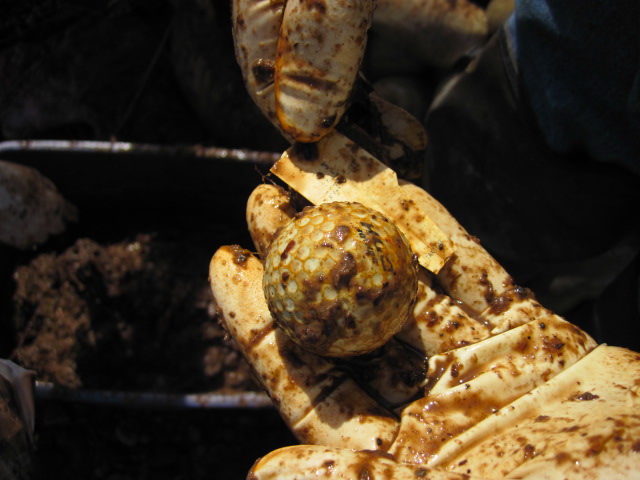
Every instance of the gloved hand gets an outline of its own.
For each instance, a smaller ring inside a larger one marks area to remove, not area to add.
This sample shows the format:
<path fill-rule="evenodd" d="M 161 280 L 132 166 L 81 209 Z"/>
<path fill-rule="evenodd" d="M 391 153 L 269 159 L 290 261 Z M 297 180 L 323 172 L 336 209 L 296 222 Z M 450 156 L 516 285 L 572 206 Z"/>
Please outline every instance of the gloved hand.
<path fill-rule="evenodd" d="M 248 478 L 330 478 L 332 474 L 349 478 L 456 478 L 443 472 L 454 472 L 480 478 L 539 478 L 545 475 L 561 478 L 598 478 L 615 474 L 629 479 L 640 466 L 637 442 L 640 420 L 634 413 L 639 404 L 640 355 L 622 348 L 599 346 L 584 332 L 541 306 L 529 291 L 518 287 L 500 265 L 428 193 L 412 184 L 400 181 L 395 192 L 390 184 L 386 200 L 392 204 L 400 194 L 414 222 L 419 214 L 431 219 L 456 247 L 435 275 L 420 267 L 417 302 L 406 325 L 392 341 L 373 353 L 351 359 L 322 357 L 299 348 L 273 321 L 262 290 L 263 263 L 240 246 L 224 246 L 215 253 L 210 266 L 211 287 L 225 323 L 290 429 L 305 446 L 285 448 L 268 455 L 255 464 Z M 317 144 L 318 157 L 310 160 L 291 148 L 272 170 L 295 185 L 306 198 L 315 198 L 316 191 L 332 191 L 333 199 L 343 195 L 362 202 L 380 197 L 380 191 L 365 192 L 379 175 L 391 172 L 354 144 L 335 132 Z M 257 251 L 263 254 L 278 231 L 295 216 L 297 208 L 287 191 L 273 185 L 261 185 L 248 201 L 247 220 Z M 323 174 L 323 166 L 347 165 L 342 179 Z M 373 175 L 348 171 L 356 161 Z M 411 221 L 403 227 L 411 239 Z M 332 184 L 331 188 L 318 187 L 324 180 Z"/>
<path fill-rule="evenodd" d="M 262 112 L 290 142 L 310 142 L 317 141 L 336 128 L 395 170 L 402 178 L 417 178 L 422 172 L 421 161 L 414 157 L 426 147 L 426 135 L 419 121 L 380 98 L 358 73 L 364 56 L 369 26 L 377 32 L 384 49 L 408 52 L 416 62 L 440 68 L 449 68 L 463 55 L 482 44 L 513 8 L 513 0 L 492 0 L 486 10 L 466 0 L 379 0 L 302 2 L 233 0 L 233 31 L 237 58 L 249 93 Z"/>
<path fill-rule="evenodd" d="M 584 332 L 540 305 L 529 291 L 515 285 L 511 277 L 447 211 L 425 191 L 400 179 L 375 158 L 389 153 L 366 144 L 384 145 L 385 135 L 343 136 L 340 119 L 353 95 L 365 32 L 371 20 L 372 3 L 328 2 L 282 3 L 237 1 L 234 5 L 236 49 L 251 95 L 288 139 L 308 143 L 290 148 L 271 171 L 313 204 L 341 201 L 359 202 L 380 212 L 401 229 L 420 262 L 416 301 L 402 330 L 378 350 L 354 357 L 325 357 L 303 349 L 273 320 L 263 290 L 263 262 L 241 246 L 224 246 L 215 253 L 210 264 L 210 283 L 224 323 L 292 432 L 303 445 L 277 450 L 257 462 L 249 474 L 250 479 L 323 478 L 369 479 L 464 478 L 576 478 L 613 476 L 630 477 L 640 468 L 638 437 L 640 419 L 632 413 L 638 406 L 640 355 L 625 349 L 598 345 Z M 265 255 L 274 239 L 302 206 L 280 187 L 265 185 L 256 188 L 247 205 L 247 221 L 258 255 Z M 383 126 L 409 138 L 426 140 L 426 136 L 407 132 L 376 107 Z M 341 248 L 331 230 L 319 239 L 323 248 Z M 337 282 L 348 290 L 351 276 L 346 274 Z M 318 278 L 332 277 L 332 271 L 321 271 Z"/>

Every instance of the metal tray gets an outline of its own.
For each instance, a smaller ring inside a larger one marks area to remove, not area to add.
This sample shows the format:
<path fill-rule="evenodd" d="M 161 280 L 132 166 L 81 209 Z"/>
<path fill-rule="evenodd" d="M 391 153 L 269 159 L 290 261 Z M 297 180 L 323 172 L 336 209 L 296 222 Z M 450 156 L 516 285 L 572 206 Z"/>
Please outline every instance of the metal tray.
<path fill-rule="evenodd" d="M 215 222 L 226 227 L 232 237 L 222 240 L 249 246 L 251 240 L 246 230 L 245 215 L 246 199 L 280 155 L 276 153 L 195 146 L 174 146 L 109 142 L 53 140 L 0 142 L 0 159 L 35 168 L 52 181 L 65 198 L 76 205 L 81 213 L 77 230 L 88 235 L 96 234 L 91 219 L 100 219 L 116 230 L 123 223 L 120 219 L 147 221 L 178 216 L 197 225 L 206 222 Z M 271 407 L 271 401 L 261 391 L 226 394 L 211 392 L 197 392 L 185 394 L 61 388 L 49 382 L 35 381 L 36 398 L 63 400 L 93 404 L 107 404 L 138 407 L 202 409 L 213 408 L 254 408 Z M 5 248 L 0 256 L 0 286 L 6 293 L 10 287 L 10 274 L 18 263 L 26 261 L 35 252 L 20 252 Z M 212 255 L 217 240 L 212 237 Z"/>

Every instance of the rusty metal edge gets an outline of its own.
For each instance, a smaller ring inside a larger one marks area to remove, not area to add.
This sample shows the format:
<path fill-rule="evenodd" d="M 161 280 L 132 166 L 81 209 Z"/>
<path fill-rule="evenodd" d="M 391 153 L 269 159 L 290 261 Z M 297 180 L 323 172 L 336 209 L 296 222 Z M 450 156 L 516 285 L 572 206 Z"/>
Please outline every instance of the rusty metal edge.
<path fill-rule="evenodd" d="M 0 155 L 6 152 L 44 152 L 95 153 L 120 154 L 137 154 L 160 155 L 229 160 L 270 165 L 276 162 L 280 157 L 281 153 L 198 145 L 165 145 L 111 141 L 67 140 L 7 140 L 0 142 Z"/>
<path fill-rule="evenodd" d="M 50 382 L 35 381 L 35 397 L 40 400 L 58 400 L 90 404 L 137 408 L 197 409 L 253 408 L 270 408 L 274 405 L 264 392 L 243 392 L 226 394 L 215 392 L 189 393 L 183 394 L 171 393 L 137 392 L 104 390 L 70 389 L 58 386 Z"/>

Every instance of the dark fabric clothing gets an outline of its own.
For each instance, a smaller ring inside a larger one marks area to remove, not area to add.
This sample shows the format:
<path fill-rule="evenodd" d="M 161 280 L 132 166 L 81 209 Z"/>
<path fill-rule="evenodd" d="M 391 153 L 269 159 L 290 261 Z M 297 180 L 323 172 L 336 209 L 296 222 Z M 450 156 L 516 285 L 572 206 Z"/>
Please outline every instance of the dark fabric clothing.
<path fill-rule="evenodd" d="M 605 2 L 596 0 L 516 0 L 515 12 L 507 24 L 516 63 L 539 127 L 549 147 L 560 154 L 581 149 L 597 160 L 614 163 L 640 176 L 640 2 L 634 1 Z"/>
<path fill-rule="evenodd" d="M 451 77 L 438 92 L 425 120 L 429 137 L 422 185 L 448 208 L 466 229 L 481 240 L 483 244 L 514 277 L 516 283 L 531 288 L 542 304 L 593 334 L 598 341 L 637 349 L 640 338 L 640 269 L 640 156 L 637 151 L 640 134 L 637 128 L 637 59 L 619 66 L 602 46 L 580 50 L 573 40 L 565 40 L 566 27 L 544 25 L 542 14 L 528 4 L 533 13 L 517 13 L 503 30 L 494 36 L 463 72 Z M 600 28 L 593 41 L 610 45 L 619 41 L 629 45 L 634 34 L 609 41 Z M 571 4 L 566 15 L 588 14 L 588 9 Z M 609 61 L 614 65 L 606 73 L 597 69 Z M 574 59 L 573 55 L 590 61 L 588 65 Z M 540 0 L 544 14 L 548 4 Z"/>

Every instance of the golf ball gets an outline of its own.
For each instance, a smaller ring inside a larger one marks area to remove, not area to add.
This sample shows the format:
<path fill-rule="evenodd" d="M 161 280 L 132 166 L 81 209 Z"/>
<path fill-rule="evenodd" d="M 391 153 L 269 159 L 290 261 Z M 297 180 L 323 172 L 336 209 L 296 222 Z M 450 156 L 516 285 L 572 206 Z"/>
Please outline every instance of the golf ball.
<path fill-rule="evenodd" d="M 381 346 L 400 330 L 410 314 L 417 295 L 417 259 L 401 231 L 381 213 L 357 203 L 336 202 L 307 207 L 282 229 L 270 246 L 265 261 L 263 288 L 270 311 L 278 325 L 301 347 L 324 356 L 348 356 L 364 354 Z"/>

